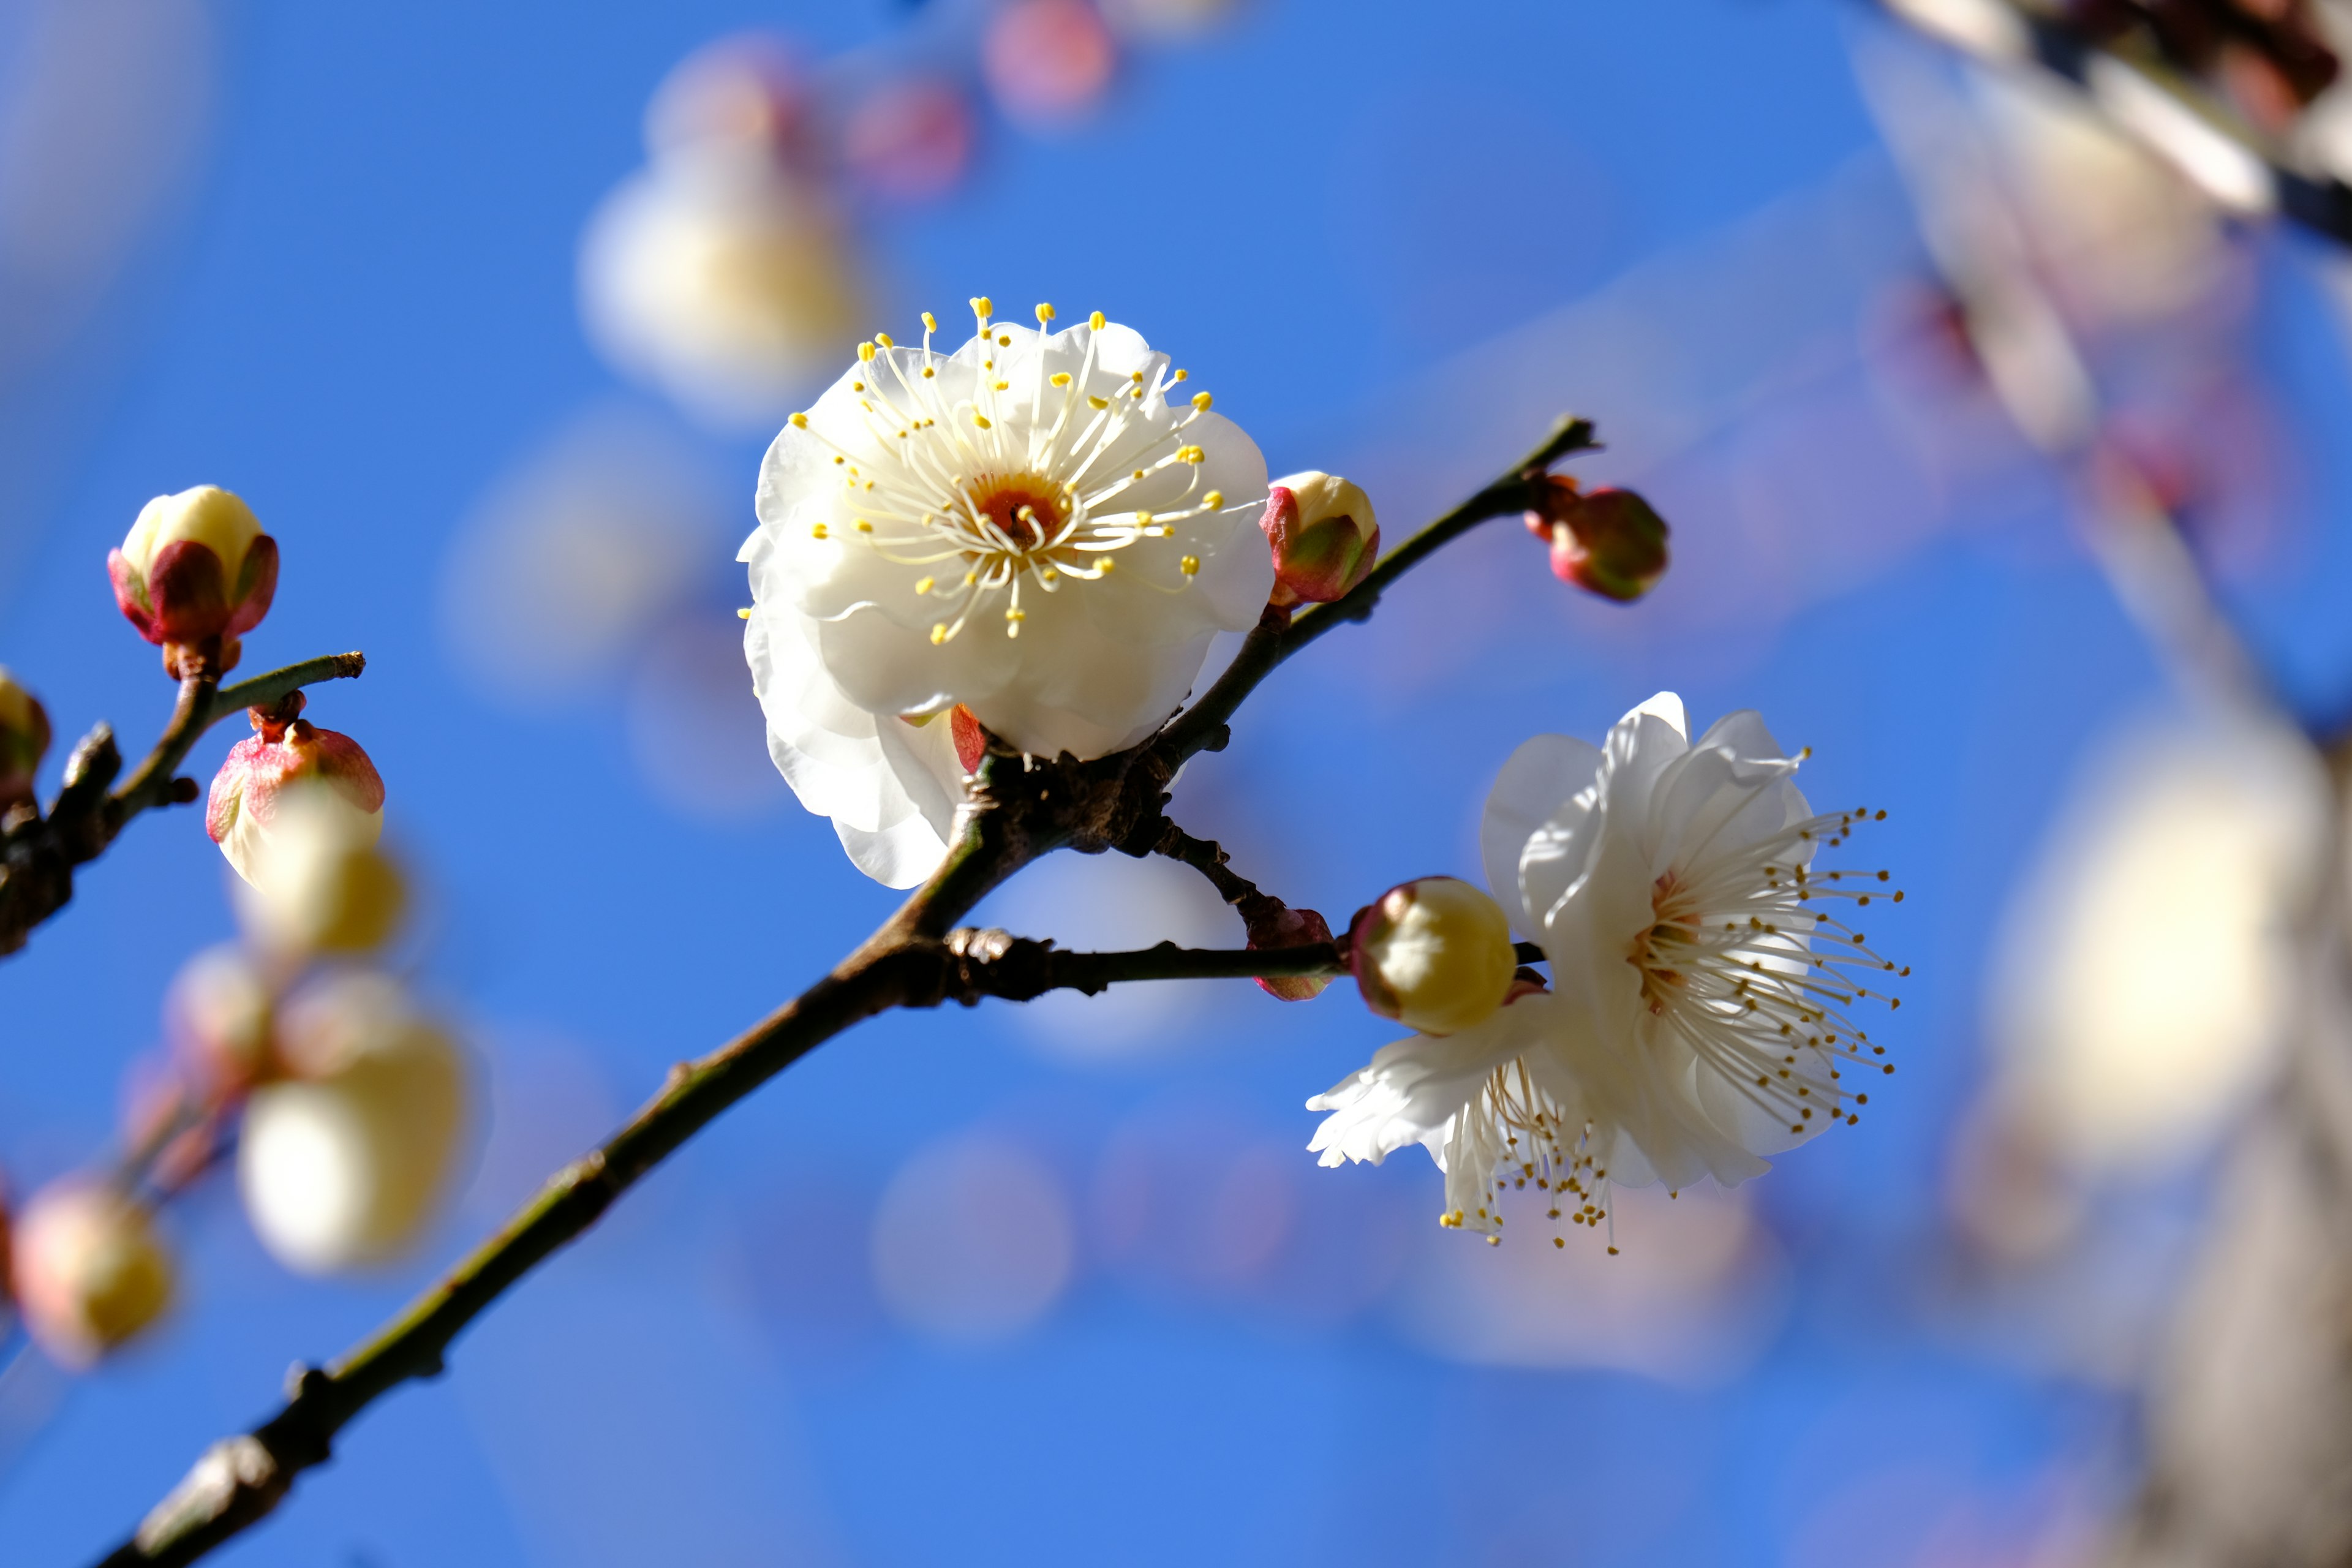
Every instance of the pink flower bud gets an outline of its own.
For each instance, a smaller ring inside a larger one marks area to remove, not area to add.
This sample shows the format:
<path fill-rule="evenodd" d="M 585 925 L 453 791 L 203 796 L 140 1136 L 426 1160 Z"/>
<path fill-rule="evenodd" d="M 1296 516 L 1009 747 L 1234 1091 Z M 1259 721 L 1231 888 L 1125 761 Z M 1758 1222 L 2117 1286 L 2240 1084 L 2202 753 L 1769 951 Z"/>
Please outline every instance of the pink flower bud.
<path fill-rule="evenodd" d="M 1563 581 L 1615 601 L 1629 602 L 1645 595 L 1664 574 L 1668 564 L 1667 525 L 1641 496 L 1630 490 L 1610 488 L 1582 493 L 1572 478 L 1549 476 L 1543 505 L 1524 514 L 1530 532 L 1549 542 L 1552 573 Z"/>
<path fill-rule="evenodd" d="M 1368 1006 L 1376 1013 L 1428 1034 L 1451 1035 L 1483 1022 L 1501 1007 L 1516 978 L 1517 960 L 1506 916 L 1491 897 L 1470 884 L 1450 877 L 1430 877 L 1402 884 L 1355 915 L 1350 930 L 1349 962 Z"/>
<path fill-rule="evenodd" d="M 271 986 L 252 958 L 238 945 L 223 945 L 202 952 L 184 965 L 171 985 L 165 1003 L 166 1031 L 174 1057 L 186 1079 L 207 1099 L 218 1102 L 242 1093 L 274 1074 L 273 1025 L 274 1001 Z"/>
<path fill-rule="evenodd" d="M 0 667 L 0 811 L 35 798 L 35 774 L 52 740 L 51 727 L 43 706 L 29 691 L 16 682 L 5 667 Z"/>
<path fill-rule="evenodd" d="M 1331 942 L 1333 938 L 1326 919 L 1311 909 L 1277 908 L 1270 916 L 1247 921 L 1247 951 L 1267 951 Z M 1285 1001 L 1313 1000 L 1332 982 L 1329 976 L 1257 977 L 1256 984 L 1269 994 Z"/>
<path fill-rule="evenodd" d="M 982 74 L 1000 107 L 1011 119 L 1042 128 L 1068 122 L 1093 110 L 1108 86 L 1117 63 L 1116 46 L 1090 0 L 1014 0 L 996 9 L 981 39 Z"/>
<path fill-rule="evenodd" d="M 68 1366 L 88 1367 L 151 1324 L 170 1303 L 174 1270 L 146 1211 L 110 1185 L 85 1178 L 68 1178 L 41 1190 L 27 1205 L 15 1227 L 11 1248 L 14 1285 L 27 1330 L 47 1352 Z"/>
<path fill-rule="evenodd" d="M 233 746 L 212 784 L 205 820 L 208 834 L 247 883 L 256 882 L 256 865 L 276 830 L 281 800 L 297 785 L 317 785 L 314 793 L 350 819 L 353 837 L 372 846 L 380 835 L 385 788 L 364 749 L 346 735 L 317 728 L 297 718 L 287 722 L 256 709 L 251 721 L 258 733 Z"/>
<path fill-rule="evenodd" d="M 176 677 L 186 674 L 190 654 L 218 643 L 215 673 L 234 667 L 239 636 L 258 624 L 271 605 L 278 570 L 278 548 L 240 498 L 217 487 L 201 486 L 151 500 L 142 510 L 121 548 L 110 552 L 108 565 L 120 609 L 146 640 L 163 646 L 166 668 Z"/>
<path fill-rule="evenodd" d="M 1311 470 L 1285 477 L 1271 487 L 1261 524 L 1274 555 L 1277 577 L 1270 601 L 1276 605 L 1330 602 L 1344 596 L 1362 581 L 1379 557 L 1380 531 L 1371 503 L 1362 489 L 1341 478 Z"/>

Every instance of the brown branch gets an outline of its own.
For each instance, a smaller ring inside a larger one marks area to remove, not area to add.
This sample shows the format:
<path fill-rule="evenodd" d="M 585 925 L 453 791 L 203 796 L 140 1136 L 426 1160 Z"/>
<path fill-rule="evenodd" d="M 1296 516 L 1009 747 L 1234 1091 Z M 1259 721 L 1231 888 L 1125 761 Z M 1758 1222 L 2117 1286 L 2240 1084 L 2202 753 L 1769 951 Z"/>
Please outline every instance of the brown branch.
<path fill-rule="evenodd" d="M 1121 953 L 1064 952 L 1045 942 L 951 927 L 993 888 L 1036 858 L 1059 848 L 1148 856 L 1160 844 L 1200 845 L 1166 822 L 1167 784 L 1187 756 L 1225 744 L 1226 723 L 1242 700 L 1290 652 L 1339 622 L 1362 619 L 1394 578 L 1481 520 L 1523 508 L 1532 478 L 1566 452 L 1591 445 L 1590 424 L 1567 420 L 1531 457 L 1398 550 L 1349 598 L 1298 618 L 1306 636 L 1291 642 L 1285 614 L 1271 650 L 1262 645 L 1270 615 L 1224 678 L 1192 710 L 1139 747 L 1091 761 L 1024 758 L 995 742 L 971 784 L 947 860 L 884 926 L 816 985 L 711 1055 L 675 1067 L 659 1095 L 605 1142 L 553 1177 L 535 1198 L 374 1335 L 327 1367 L 299 1369 L 278 1412 L 248 1432 L 215 1444 L 123 1545 L 103 1560 L 104 1568 L 190 1563 L 271 1512 L 304 1470 L 327 1461 L 339 1430 L 375 1400 L 408 1381 L 439 1375 L 450 1344 L 476 1318 L 548 1257 L 589 1229 L 621 1194 L 725 1110 L 834 1035 L 887 1008 L 1031 997 L 1059 987 L 1089 992 L 1126 980 L 1333 974 L 1342 966 L 1336 943 L 1208 953 L 1164 945 Z"/>
<path fill-rule="evenodd" d="M 292 690 L 323 680 L 358 677 L 365 666 L 363 655 L 352 653 L 316 658 L 222 689 L 207 668 L 181 680 L 173 711 L 160 739 L 126 782 L 110 791 L 123 762 L 110 728 L 101 722 L 74 749 L 65 769 L 63 784 L 46 816 L 31 807 L 18 806 L 0 825 L 0 957 L 22 950 L 32 930 L 56 914 L 71 900 L 74 870 L 101 855 L 131 819 L 149 808 L 194 801 L 199 789 L 194 781 L 176 776 L 176 771 L 205 730 L 234 710 L 276 700 Z"/>

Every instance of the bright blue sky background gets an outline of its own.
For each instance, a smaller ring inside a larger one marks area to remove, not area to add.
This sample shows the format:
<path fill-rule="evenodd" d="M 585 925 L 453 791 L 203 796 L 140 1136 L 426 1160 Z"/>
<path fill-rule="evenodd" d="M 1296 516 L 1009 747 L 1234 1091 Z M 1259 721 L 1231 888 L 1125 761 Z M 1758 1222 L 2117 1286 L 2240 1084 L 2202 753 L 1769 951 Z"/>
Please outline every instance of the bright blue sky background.
<path fill-rule="evenodd" d="M 1196 1005 L 1136 1058 L 1072 1062 L 1008 1009 L 887 1018 L 826 1049 L 732 1115 L 457 1347 L 447 1380 L 401 1393 L 349 1431 L 335 1463 L 224 1563 L 310 1565 L 1014 1562 L 1944 1563 L 1985 1562 L 2108 1482 L 2124 1452 L 2111 1398 L 1988 1351 L 1937 1225 L 1946 1135 L 1979 1064 L 1976 993 L 1993 920 L 2096 716 L 2147 701 L 2160 683 L 2044 486 L 1923 527 L 1917 487 L 1844 488 L 1874 426 L 1853 350 L 1871 301 L 1850 305 L 1824 392 L 1767 400 L 1780 464 L 1742 467 L 1738 425 L 1654 485 L 1695 584 L 1710 549 L 1742 550 L 1739 497 L 1795 472 L 1847 514 L 1771 544 L 1786 591 L 1676 588 L 1630 612 L 1570 595 L 1511 525 L 1477 540 L 1286 676 L 1186 787 L 1187 812 L 1272 887 L 1338 917 L 1403 876 L 1473 869 L 1475 805 L 1511 746 L 1543 728 L 1591 735 L 1659 687 L 1681 689 L 1700 718 L 1748 705 L 1815 752 L 1819 795 L 1895 810 L 1868 853 L 1899 868 L 1913 901 L 1880 939 L 1917 966 L 1897 1037 L 1906 1068 L 1860 1127 L 1793 1159 L 1756 1190 L 1769 1256 L 1706 1336 L 1743 1346 L 1709 1379 L 1463 1364 L 1403 1327 L 1439 1193 L 1425 1162 L 1283 1175 L 1307 1225 L 1247 1288 L 1210 1288 L 1101 1238 L 1101 1174 L 1124 1137 L 1302 1150 L 1313 1121 L 1299 1106 L 1388 1037 L 1346 991 L 1290 1010 L 1247 992 Z M 32 542 L 0 589 L 0 658 L 37 687 L 68 735 L 101 716 L 146 737 L 170 693 L 108 600 L 101 561 L 149 495 L 217 481 L 247 496 L 286 551 L 277 609 L 247 647 L 254 670 L 325 649 L 365 648 L 367 678 L 317 696 L 313 717 L 365 742 L 428 891 L 421 982 L 466 1020 L 513 1116 L 470 1195 L 415 1268 L 363 1285 L 298 1282 L 260 1254 L 224 1184 L 175 1210 L 190 1300 L 159 1341 L 79 1385 L 0 1486 L 8 1561 L 70 1564 L 112 1542 L 212 1438 L 265 1412 L 290 1361 L 334 1353 L 660 1079 L 819 973 L 892 905 L 794 805 L 719 825 L 676 814 L 632 764 L 614 696 L 526 713 L 478 700 L 439 645 L 434 604 L 451 529 L 514 458 L 621 386 L 583 343 L 573 302 L 572 244 L 598 196 L 638 163 L 642 105 L 677 58 L 728 29 L 777 25 L 829 51 L 904 25 L 885 4 L 251 4 L 224 7 L 221 118 L 195 198 L 113 307 L 110 391 L 0 526 Z M 1448 6 L 1257 0 L 1217 37 L 1140 58 L 1089 126 L 1043 140 L 1003 129 L 959 195 L 869 226 L 889 323 L 982 293 L 1105 310 L 1174 350 L 1284 469 L 1378 463 L 1444 414 L 1423 390 L 1442 363 L 1664 255 L 1722 255 L 1720 235 L 1781 199 L 1836 187 L 1906 240 L 1843 48 L 1855 8 L 1824 0 L 1494 0 Z M 19 1190 L 74 1164 L 109 1137 L 122 1064 L 152 1043 L 161 990 L 188 951 L 231 931 L 217 857 L 191 811 L 138 824 L 0 980 L 0 1158 Z M 864 1237 L 877 1193 L 917 1149 L 971 1131 L 1017 1143 L 1059 1176 L 1078 1219 L 1075 1282 L 1042 1324 L 1003 1345 L 947 1349 L 901 1332 L 873 1301 Z M 2344 701 L 2334 436 L 2347 413 L 2337 340 L 2291 245 L 2272 245 L 2256 334 L 2303 466 L 2283 545 L 2242 593 L 2301 701 Z M 1720 265 L 1688 331 L 1777 321 L 1767 281 Z M 1454 478 L 1424 470 L 1377 493 L 1393 536 Z M 709 441 L 748 524 L 758 440 Z M 1611 429 L 1610 389 L 1561 366 L 1560 392 Z M 1525 446 L 1542 415 L 1455 459 L 1471 475 Z M 1398 1277 L 1349 1294 L 1378 1247 L 1403 1248 Z M 723 550 L 709 564 L 711 616 L 741 592 Z M 1119 867 L 1054 867 L 1064 889 Z"/>

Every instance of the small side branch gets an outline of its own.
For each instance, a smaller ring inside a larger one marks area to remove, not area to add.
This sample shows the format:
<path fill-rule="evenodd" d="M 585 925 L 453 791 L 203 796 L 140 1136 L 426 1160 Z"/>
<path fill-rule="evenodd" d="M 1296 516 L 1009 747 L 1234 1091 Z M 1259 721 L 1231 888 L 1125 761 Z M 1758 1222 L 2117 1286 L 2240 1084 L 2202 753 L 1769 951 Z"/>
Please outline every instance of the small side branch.
<path fill-rule="evenodd" d="M 0 957 L 21 950 L 33 930 L 58 911 L 71 899 L 73 870 L 100 856 L 131 820 L 149 808 L 194 801 L 199 791 L 194 780 L 177 776 L 177 770 L 201 735 L 214 723 L 240 709 L 274 702 L 297 689 L 330 679 L 355 678 L 365 667 L 364 656 L 352 653 L 317 658 L 223 689 L 208 669 L 182 679 L 173 710 L 162 735 L 128 779 L 114 786 L 124 763 L 110 726 L 100 723 L 74 749 L 66 766 L 63 784 L 46 816 L 27 805 L 0 822 Z"/>

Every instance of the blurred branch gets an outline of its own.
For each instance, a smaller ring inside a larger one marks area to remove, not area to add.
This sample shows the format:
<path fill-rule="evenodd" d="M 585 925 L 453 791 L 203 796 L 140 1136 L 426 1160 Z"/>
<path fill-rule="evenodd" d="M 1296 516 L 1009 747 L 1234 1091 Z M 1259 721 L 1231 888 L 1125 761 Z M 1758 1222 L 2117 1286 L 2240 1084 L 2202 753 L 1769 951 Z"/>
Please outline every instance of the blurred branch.
<path fill-rule="evenodd" d="M 673 1067 L 659 1094 L 604 1143 L 552 1177 L 537 1196 L 374 1335 L 327 1367 L 298 1368 L 280 1410 L 249 1431 L 214 1445 L 125 1543 L 103 1560 L 104 1568 L 192 1563 L 272 1512 L 303 1471 L 328 1460 L 336 1434 L 371 1404 L 406 1382 L 440 1375 L 449 1345 L 470 1323 L 546 1258 L 589 1229 L 622 1194 L 724 1111 L 825 1041 L 860 1021 L 893 1008 L 1032 997 L 1057 988 L 1094 992 L 1121 981 L 1336 974 L 1342 968 L 1337 944 L 1326 942 L 1246 952 L 1201 952 L 1167 944 L 1130 952 L 1064 952 L 1046 942 L 955 926 L 984 896 L 1028 864 L 1059 848 L 1148 856 L 1163 841 L 1199 846 L 1164 818 L 1168 783 L 1189 755 L 1224 745 L 1230 716 L 1280 659 L 1334 624 L 1365 618 L 1384 586 L 1479 521 L 1523 507 L 1527 485 L 1562 454 L 1591 445 L 1590 423 L 1567 420 L 1522 463 L 1407 542 L 1348 598 L 1298 619 L 1301 638 L 1271 611 L 1251 639 L 1264 656 L 1238 678 L 1231 669 L 1193 709 L 1138 747 L 1090 761 L 1024 757 L 993 741 L 971 784 L 945 861 L 878 931 L 815 985 L 710 1055 Z"/>
<path fill-rule="evenodd" d="M 2304 172 L 2281 162 L 2278 149 L 2196 81 L 2143 50 L 2099 37 L 2063 16 L 2001 0 L 1874 0 L 1879 10 L 1989 66 L 2008 69 L 2033 66 L 2074 86 L 2124 130 L 2241 216 L 2279 213 L 2306 229 L 2340 244 L 2352 245 L 2352 188 L 2330 174 Z"/>
<path fill-rule="evenodd" d="M 128 780 L 110 790 L 123 760 L 110 726 L 100 722 L 75 749 L 67 762 L 62 785 L 46 817 L 27 805 L 0 821 L 0 957 L 21 950 L 32 931 L 71 900 L 73 869 L 100 857 L 131 818 L 154 806 L 194 802 L 200 792 L 196 782 L 175 774 L 196 741 L 213 723 L 241 708 L 271 702 L 299 688 L 325 680 L 357 677 L 365 667 L 364 656 L 352 653 L 316 658 L 222 689 L 208 669 L 182 679 L 173 710 L 162 735 Z"/>

